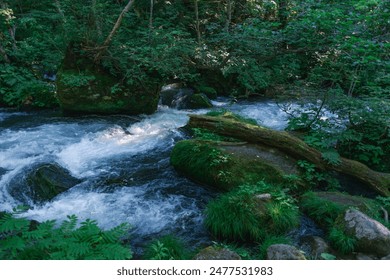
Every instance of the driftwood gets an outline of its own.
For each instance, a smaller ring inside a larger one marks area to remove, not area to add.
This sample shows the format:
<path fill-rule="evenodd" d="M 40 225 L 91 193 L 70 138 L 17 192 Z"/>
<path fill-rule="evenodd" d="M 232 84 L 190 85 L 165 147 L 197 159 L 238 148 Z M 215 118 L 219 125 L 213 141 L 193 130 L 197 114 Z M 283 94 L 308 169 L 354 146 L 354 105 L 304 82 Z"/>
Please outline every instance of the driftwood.
<path fill-rule="evenodd" d="M 352 176 L 362 182 L 375 191 L 383 196 L 390 197 L 390 174 L 377 172 L 372 170 L 362 163 L 344 158 L 340 158 L 340 163 L 336 165 L 332 165 L 326 162 L 323 158 L 321 152 L 309 146 L 304 142 L 298 138 L 291 135 L 283 131 L 275 131 L 267 128 L 243 123 L 230 118 L 194 115 L 190 115 L 189 127 L 205 128 L 221 135 L 234 137 L 246 142 L 265 145 L 279 150 L 298 160 L 305 160 L 314 164 L 321 170 L 332 170 Z"/>

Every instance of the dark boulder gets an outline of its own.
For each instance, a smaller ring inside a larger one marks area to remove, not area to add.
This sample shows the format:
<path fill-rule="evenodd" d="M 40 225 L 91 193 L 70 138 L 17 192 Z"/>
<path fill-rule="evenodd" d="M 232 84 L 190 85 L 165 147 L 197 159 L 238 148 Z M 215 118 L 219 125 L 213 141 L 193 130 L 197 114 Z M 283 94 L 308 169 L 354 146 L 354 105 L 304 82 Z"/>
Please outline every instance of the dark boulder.
<path fill-rule="evenodd" d="M 56 164 L 41 164 L 30 169 L 27 174 L 15 178 L 11 184 L 10 194 L 15 198 L 25 204 L 29 205 L 32 203 L 41 203 L 49 201 L 59 194 L 67 190 L 80 183 L 81 181 L 73 176 L 64 168 Z"/>
<path fill-rule="evenodd" d="M 201 93 L 194 93 L 194 90 L 187 88 L 183 88 L 169 87 L 169 88 L 162 90 L 160 94 L 161 104 L 172 108 L 181 109 L 189 109 L 210 108 L 213 106 L 210 100 L 205 94 Z"/>

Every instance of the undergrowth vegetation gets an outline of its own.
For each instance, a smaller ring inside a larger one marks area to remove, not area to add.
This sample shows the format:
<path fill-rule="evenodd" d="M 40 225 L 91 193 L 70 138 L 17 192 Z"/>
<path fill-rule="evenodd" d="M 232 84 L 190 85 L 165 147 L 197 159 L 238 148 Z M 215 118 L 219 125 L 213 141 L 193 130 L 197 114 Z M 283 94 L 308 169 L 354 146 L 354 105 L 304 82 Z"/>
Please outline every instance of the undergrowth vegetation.
<path fill-rule="evenodd" d="M 191 258 L 191 254 L 183 242 L 179 239 L 171 235 L 166 235 L 151 242 L 147 245 L 144 253 L 143 258 L 147 260 L 186 260 Z"/>
<path fill-rule="evenodd" d="M 122 224 L 109 230 L 104 230 L 100 229 L 95 221 L 88 219 L 80 223 L 78 228 L 78 219 L 75 215 L 70 216 L 58 226 L 54 220 L 48 221 L 41 223 L 34 223 L 24 218 L 19 218 L 13 214 L 5 213 L 0 216 L 0 259 L 15 260 L 110 260 L 132 259 L 132 250 L 121 243 L 121 238 L 126 235 L 129 228 L 127 224 Z"/>
<path fill-rule="evenodd" d="M 254 185 L 244 185 L 222 195 L 218 198 L 207 205 L 206 213 L 205 224 L 215 236 L 226 240 L 247 241 L 262 241 L 266 236 L 285 233 L 287 230 L 291 229 L 299 224 L 299 212 L 294 200 L 277 187 L 265 183 L 261 181 Z M 271 200 L 263 200 L 255 196 L 266 193 L 271 194 Z"/>

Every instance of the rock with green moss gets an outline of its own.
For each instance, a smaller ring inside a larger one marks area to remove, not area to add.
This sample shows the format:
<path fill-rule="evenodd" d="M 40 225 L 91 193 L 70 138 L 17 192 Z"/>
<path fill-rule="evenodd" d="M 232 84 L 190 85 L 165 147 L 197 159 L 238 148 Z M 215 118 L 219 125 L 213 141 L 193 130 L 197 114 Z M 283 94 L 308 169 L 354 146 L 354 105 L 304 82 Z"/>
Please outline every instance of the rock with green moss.
<path fill-rule="evenodd" d="M 134 115 L 137 114 L 150 114 L 156 111 L 159 98 L 159 91 L 160 85 L 151 83 L 139 85 L 130 85 L 126 84 L 124 79 L 114 76 L 99 64 L 95 64 L 92 60 L 85 56 L 80 54 L 80 46 L 73 45 L 68 48 L 63 63 L 58 73 L 57 84 L 57 97 L 61 107 L 65 112 L 72 113 L 85 113 L 112 114 L 121 113 Z"/>
<path fill-rule="evenodd" d="M 326 228 L 332 227 L 337 218 L 345 212 L 348 209 L 352 207 L 360 210 L 370 215 L 371 217 L 380 218 L 380 209 L 381 205 L 376 202 L 375 200 L 358 196 L 354 196 L 339 192 L 307 192 L 302 196 L 300 205 L 303 211 L 320 225 Z"/>
<path fill-rule="evenodd" d="M 23 178 L 16 178 L 15 182 L 12 182 L 12 188 L 10 191 L 11 195 L 22 202 L 28 205 L 30 204 L 30 200 L 36 203 L 42 203 L 50 200 L 59 194 L 82 182 L 73 176 L 64 168 L 56 164 L 42 164 L 32 168 Z"/>
<path fill-rule="evenodd" d="M 208 108 L 212 108 L 213 106 L 209 99 L 206 95 L 202 93 L 197 93 L 199 94 L 194 94 L 190 96 L 189 103 L 189 109 L 193 109 Z"/>
<path fill-rule="evenodd" d="M 296 162 L 281 154 L 275 150 L 256 145 L 249 145 L 241 143 L 235 143 L 214 141 L 192 140 L 185 140 L 177 143 L 173 149 L 171 155 L 171 163 L 178 172 L 199 183 L 205 184 L 226 191 L 246 183 L 256 183 L 262 180 L 272 183 L 286 183 L 285 175 L 290 174 L 297 174 Z"/>
<path fill-rule="evenodd" d="M 180 109 L 192 109 L 209 108 L 213 107 L 212 103 L 206 95 L 201 93 L 194 93 L 193 89 L 187 88 L 179 88 L 171 87 L 160 92 L 162 106 L 165 105 L 173 108 Z"/>
<path fill-rule="evenodd" d="M 213 87 L 205 86 L 198 86 L 197 88 L 197 92 L 205 94 L 208 98 L 212 99 L 216 99 L 217 97 L 217 92 Z"/>
<path fill-rule="evenodd" d="M 382 224 L 359 211 L 354 209 L 348 209 L 345 213 L 341 222 L 341 226 L 348 235 L 353 237 L 357 241 L 356 248 L 361 252 L 369 254 L 373 254 L 379 257 L 383 257 L 390 254 L 390 230 Z"/>

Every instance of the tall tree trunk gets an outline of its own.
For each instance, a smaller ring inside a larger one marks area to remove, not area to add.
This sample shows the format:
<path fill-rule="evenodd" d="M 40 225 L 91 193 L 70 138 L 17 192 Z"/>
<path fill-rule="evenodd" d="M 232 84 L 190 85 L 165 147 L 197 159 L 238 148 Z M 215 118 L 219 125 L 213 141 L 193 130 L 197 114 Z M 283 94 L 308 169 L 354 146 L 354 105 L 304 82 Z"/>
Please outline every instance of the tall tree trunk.
<path fill-rule="evenodd" d="M 323 158 L 321 152 L 309 146 L 304 142 L 298 138 L 292 136 L 286 132 L 276 131 L 262 127 L 242 123 L 228 118 L 193 115 L 190 115 L 189 127 L 204 128 L 212 131 L 221 135 L 233 137 L 250 143 L 266 145 L 279 150 L 296 159 L 305 160 L 315 164 L 319 169 L 326 170 L 331 170 L 352 176 L 362 182 L 375 191 L 383 196 L 390 197 L 390 174 L 378 172 L 372 170 L 362 163 L 344 158 L 340 158 L 340 163 L 336 165 L 332 165 L 326 162 Z"/>
<path fill-rule="evenodd" d="M 153 21 L 154 5 L 154 0 L 150 0 L 150 10 L 149 23 L 149 27 L 151 31 L 153 28 Z"/>
<path fill-rule="evenodd" d="M 112 39 L 119 28 L 122 22 L 124 16 L 130 9 L 133 5 L 135 1 L 136 0 L 129 0 L 129 1 L 125 7 L 120 14 L 113 28 L 110 33 L 107 37 L 103 44 L 99 49 L 99 50 L 95 56 L 94 60 L 96 64 L 97 63 L 100 62 L 101 57 L 107 49 L 109 46 L 112 40 Z"/>
<path fill-rule="evenodd" d="M 233 7 L 233 0 L 227 0 L 226 13 L 226 18 L 225 29 L 227 33 L 229 33 L 229 29 L 231 24 L 232 19 Z"/>
<path fill-rule="evenodd" d="M 0 52 L 2 55 L 5 62 L 9 63 L 11 62 L 6 52 L 2 46 L 0 44 Z"/>
<path fill-rule="evenodd" d="M 288 0 L 279 0 L 278 3 L 278 17 L 279 21 L 281 24 L 280 28 L 283 29 L 285 28 L 288 22 Z"/>
<path fill-rule="evenodd" d="M 98 37 L 99 40 L 103 36 L 101 26 L 98 19 L 96 7 L 97 3 L 96 1 L 98 0 L 92 0 L 92 5 L 91 7 L 92 15 L 94 23 Z"/>
<path fill-rule="evenodd" d="M 199 45 L 201 41 L 200 25 L 199 14 L 198 0 L 194 0 L 195 9 L 196 25 L 195 27 L 197 35 L 197 41 Z"/>

